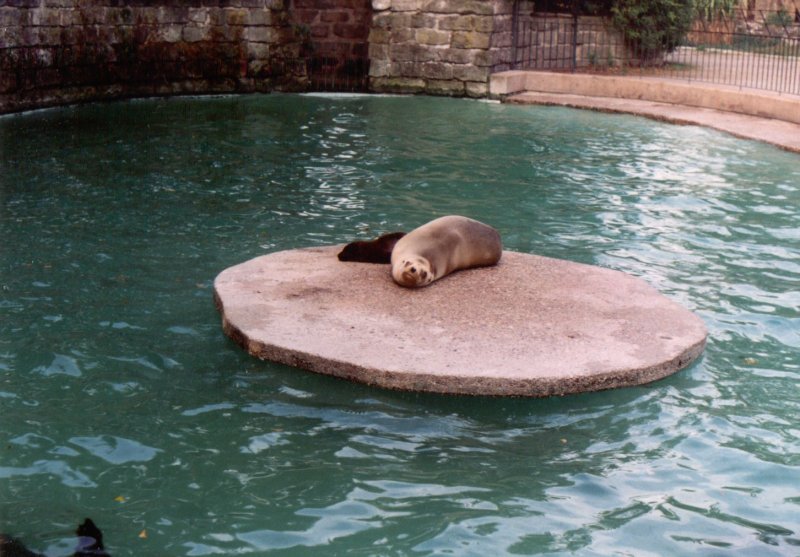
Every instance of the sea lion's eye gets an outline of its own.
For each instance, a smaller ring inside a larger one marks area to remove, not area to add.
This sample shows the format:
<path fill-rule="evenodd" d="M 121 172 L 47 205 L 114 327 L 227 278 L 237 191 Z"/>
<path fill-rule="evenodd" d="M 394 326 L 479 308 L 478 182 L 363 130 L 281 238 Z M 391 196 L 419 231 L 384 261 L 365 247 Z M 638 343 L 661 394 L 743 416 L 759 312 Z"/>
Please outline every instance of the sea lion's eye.
<path fill-rule="evenodd" d="M 421 277 L 424 279 L 428 278 L 427 277 L 427 272 L 423 270 L 422 272 L 421 270 Z"/>
<path fill-rule="evenodd" d="M 410 270 L 412 273 L 416 273 L 416 271 L 415 267 L 412 266 Z"/>

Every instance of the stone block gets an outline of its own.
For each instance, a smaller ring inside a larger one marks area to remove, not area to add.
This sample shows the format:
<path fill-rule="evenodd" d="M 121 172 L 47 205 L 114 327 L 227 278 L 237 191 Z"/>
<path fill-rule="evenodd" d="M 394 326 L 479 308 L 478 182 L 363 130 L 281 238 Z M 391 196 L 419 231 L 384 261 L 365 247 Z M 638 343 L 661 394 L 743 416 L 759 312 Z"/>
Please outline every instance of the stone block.
<path fill-rule="evenodd" d="M 453 34 L 451 45 L 453 48 L 476 49 L 488 49 L 490 45 L 491 35 L 488 33 L 455 31 Z"/>
<path fill-rule="evenodd" d="M 183 28 L 182 35 L 184 41 L 189 42 L 196 42 L 200 41 L 207 40 L 209 33 L 208 34 L 209 29 L 205 27 L 191 26 L 187 26 Z"/>
<path fill-rule="evenodd" d="M 454 78 L 454 66 L 450 64 L 446 64 L 439 62 L 429 62 L 420 64 L 420 71 L 419 75 L 426 78 L 440 80 L 449 80 Z"/>
<path fill-rule="evenodd" d="M 39 34 L 31 31 L 31 28 L 24 28 L 17 26 L 10 26 L 8 27 L 0 27 L 0 49 L 6 49 L 15 47 L 24 44 L 34 45 L 39 43 Z M 35 38 L 35 41 L 24 40 L 25 35 L 29 35 Z"/>
<path fill-rule="evenodd" d="M 386 60 L 380 60 L 372 59 L 371 61 L 369 75 L 372 77 L 383 77 L 390 76 L 394 75 L 394 70 L 390 61 Z"/>
<path fill-rule="evenodd" d="M 225 18 L 226 23 L 230 25 L 243 25 L 247 22 L 248 16 L 248 10 L 241 8 L 225 8 L 223 11 Z"/>
<path fill-rule="evenodd" d="M 11 7 L 18 8 L 36 8 L 40 7 L 40 0 L 6 0 L 6 5 Z"/>
<path fill-rule="evenodd" d="M 495 31 L 493 16 L 473 15 L 449 15 L 441 18 L 439 22 L 439 29 L 443 29 L 457 31 L 475 31 L 489 33 Z"/>
<path fill-rule="evenodd" d="M 389 48 L 388 44 L 381 44 L 370 42 L 368 52 L 368 58 L 373 61 L 384 60 L 389 60 Z"/>
<path fill-rule="evenodd" d="M 390 40 L 389 42 L 394 44 L 407 42 L 414 41 L 415 37 L 415 30 L 407 27 L 400 27 L 391 31 L 390 36 Z"/>
<path fill-rule="evenodd" d="M 453 78 L 463 81 L 488 82 L 489 72 L 489 67 L 480 67 L 472 65 L 448 65 L 451 70 L 451 74 Z"/>
<path fill-rule="evenodd" d="M 424 79 L 417 78 L 387 77 L 385 78 L 375 78 L 370 80 L 370 90 L 375 92 L 396 93 L 420 93 L 424 91 L 426 84 Z"/>
<path fill-rule="evenodd" d="M 440 18 L 438 24 L 438 28 L 443 30 L 472 31 L 474 30 L 473 16 L 453 15 L 448 15 Z"/>
<path fill-rule="evenodd" d="M 391 29 L 393 26 L 395 16 L 392 12 L 386 11 L 385 12 L 373 14 L 372 23 L 371 25 L 372 29 L 378 28 L 381 29 Z"/>
<path fill-rule="evenodd" d="M 437 55 L 433 50 L 420 45 L 411 43 L 409 44 L 394 44 L 390 45 L 390 58 L 397 61 L 415 61 L 419 62 L 434 61 L 437 59 Z"/>
<path fill-rule="evenodd" d="M 451 33 L 447 31 L 440 31 L 432 29 L 416 29 L 414 37 L 417 43 L 423 45 L 446 45 L 450 44 L 451 38 Z"/>
<path fill-rule="evenodd" d="M 211 40 L 216 41 L 237 42 L 241 40 L 243 27 L 238 26 L 218 25 L 211 28 Z"/>
<path fill-rule="evenodd" d="M 394 62 L 391 67 L 392 75 L 397 77 L 416 78 L 422 77 L 422 63 L 406 61 L 404 62 Z"/>
<path fill-rule="evenodd" d="M 184 24 L 189 22 L 189 10 L 188 6 L 183 6 L 171 5 L 169 6 L 162 6 L 157 10 L 156 14 L 157 21 L 162 24 L 167 23 L 179 23 Z M 121 20 L 123 10 L 115 8 L 114 10 L 119 13 L 115 16 Z M 225 11 L 221 14 L 224 18 Z"/>
<path fill-rule="evenodd" d="M 242 38 L 247 41 L 258 42 L 273 42 L 275 38 L 275 34 L 272 27 L 258 26 L 252 27 L 245 27 L 242 34 Z"/>
<path fill-rule="evenodd" d="M 418 11 L 422 8 L 423 0 L 392 0 L 392 4 L 391 7 L 394 12 L 401 12 Z"/>
<path fill-rule="evenodd" d="M 193 23 L 201 25 L 208 23 L 209 17 L 208 8 L 190 8 L 188 12 L 188 20 Z"/>
<path fill-rule="evenodd" d="M 368 41 L 370 45 L 377 44 L 388 44 L 390 37 L 390 33 L 387 29 L 374 27 L 370 29 Z"/>
<path fill-rule="evenodd" d="M 157 34 L 158 40 L 170 43 L 174 43 L 181 40 L 183 27 L 178 24 L 170 24 L 159 27 Z"/>
<path fill-rule="evenodd" d="M 439 13 L 471 14 L 486 15 L 494 15 L 493 0 L 427 0 L 421 9 L 426 12 Z"/>
<path fill-rule="evenodd" d="M 426 83 L 425 92 L 432 95 L 455 96 L 463 96 L 465 93 L 465 86 L 463 82 L 456 80 L 428 80 Z"/>
<path fill-rule="evenodd" d="M 266 43 L 256 43 L 252 42 L 246 44 L 246 55 L 249 60 L 265 60 L 269 58 L 270 52 L 270 45 Z"/>
<path fill-rule="evenodd" d="M 465 92 L 468 97 L 477 98 L 484 98 L 488 96 L 489 92 L 489 86 L 488 82 L 465 82 Z"/>
<path fill-rule="evenodd" d="M 58 10 L 44 9 L 31 10 L 31 24 L 35 26 L 56 26 L 60 25 L 60 20 Z"/>
<path fill-rule="evenodd" d="M 488 65 L 488 62 L 484 62 L 489 58 L 486 54 L 489 51 L 476 49 L 455 49 L 451 48 L 440 51 L 440 61 L 456 64 L 469 64 Z"/>
<path fill-rule="evenodd" d="M 371 4 L 374 11 L 384 11 L 390 9 L 393 0 L 372 0 Z"/>
<path fill-rule="evenodd" d="M 423 13 L 413 13 L 410 18 L 410 26 L 416 28 L 428 28 L 433 29 L 436 27 L 438 18 L 434 15 Z"/>
<path fill-rule="evenodd" d="M 272 12 L 267 9 L 252 9 L 247 11 L 246 25 L 272 25 Z"/>
<path fill-rule="evenodd" d="M 13 8 L 7 8 L 5 9 L 0 9 L 0 27 L 9 28 L 20 28 L 29 24 L 29 18 L 30 10 L 21 10 Z M 8 30 L 5 28 L 4 32 Z"/>

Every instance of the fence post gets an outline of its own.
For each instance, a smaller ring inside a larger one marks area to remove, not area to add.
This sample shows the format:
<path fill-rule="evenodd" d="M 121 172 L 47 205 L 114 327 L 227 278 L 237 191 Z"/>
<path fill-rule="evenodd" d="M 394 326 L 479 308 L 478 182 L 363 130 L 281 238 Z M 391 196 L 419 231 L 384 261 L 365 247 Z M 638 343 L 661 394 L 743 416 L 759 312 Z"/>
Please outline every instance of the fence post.
<path fill-rule="evenodd" d="M 518 39 L 519 29 L 518 31 L 520 4 L 521 0 L 514 0 L 512 11 L 512 38 L 511 57 L 512 55 L 511 64 L 511 69 L 514 70 L 518 69 L 519 64 L 517 60 L 518 56 Z"/>
<path fill-rule="evenodd" d="M 577 68 L 577 48 L 578 32 L 579 10 L 579 0 L 572 0 L 571 4 L 572 20 L 572 39 L 571 50 L 572 48 L 571 57 L 571 69 L 572 73 L 575 73 Z"/>

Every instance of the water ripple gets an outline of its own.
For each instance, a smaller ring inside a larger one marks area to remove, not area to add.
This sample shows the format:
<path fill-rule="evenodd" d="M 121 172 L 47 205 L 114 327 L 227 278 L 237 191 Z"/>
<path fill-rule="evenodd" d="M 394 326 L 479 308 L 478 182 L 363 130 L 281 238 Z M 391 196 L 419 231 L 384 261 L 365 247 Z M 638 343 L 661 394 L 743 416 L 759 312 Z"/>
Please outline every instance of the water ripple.
<path fill-rule="evenodd" d="M 451 99 L 379 97 L 268 96 L 158 100 L 71 108 L 0 120 L 0 398 L 3 445 L 0 487 L 6 529 L 27 535 L 38 551 L 84 515 L 99 520 L 115 555 L 304 554 L 423 555 L 789 555 L 800 545 L 798 526 L 800 330 L 800 173 L 797 156 L 704 129 L 558 108 L 508 106 Z M 711 332 L 706 352 L 693 366 L 663 381 L 637 388 L 542 400 L 453 398 L 381 391 L 256 360 L 225 339 L 212 300 L 212 280 L 221 269 L 269 251 L 343 242 L 411 228 L 447 212 L 464 214 L 496 225 L 509 249 L 604 266 L 636 275 L 701 316 Z"/>

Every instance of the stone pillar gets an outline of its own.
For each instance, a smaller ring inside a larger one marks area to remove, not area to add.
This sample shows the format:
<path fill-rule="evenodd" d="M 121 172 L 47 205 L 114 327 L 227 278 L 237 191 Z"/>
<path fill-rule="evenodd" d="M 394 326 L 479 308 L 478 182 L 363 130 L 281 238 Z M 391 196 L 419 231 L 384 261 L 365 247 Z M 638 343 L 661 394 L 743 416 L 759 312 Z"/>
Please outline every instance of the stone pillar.
<path fill-rule="evenodd" d="M 508 69 L 511 55 L 511 24 L 513 0 L 372 0 L 373 16 L 369 38 L 370 72 L 370 90 L 378 92 L 425 93 L 439 95 L 483 97 L 488 94 L 489 75 L 494 70 Z"/>

